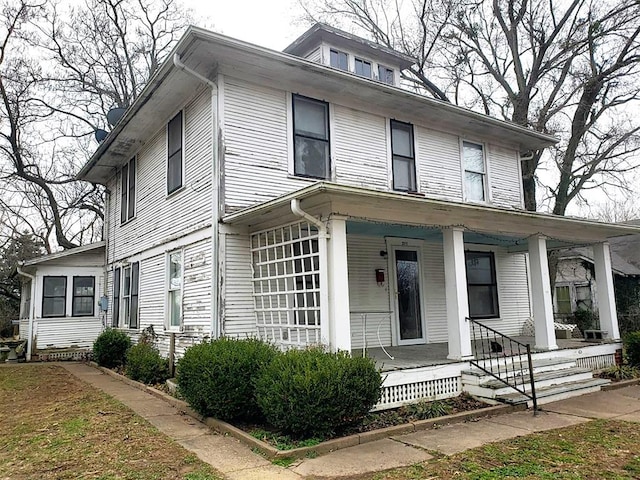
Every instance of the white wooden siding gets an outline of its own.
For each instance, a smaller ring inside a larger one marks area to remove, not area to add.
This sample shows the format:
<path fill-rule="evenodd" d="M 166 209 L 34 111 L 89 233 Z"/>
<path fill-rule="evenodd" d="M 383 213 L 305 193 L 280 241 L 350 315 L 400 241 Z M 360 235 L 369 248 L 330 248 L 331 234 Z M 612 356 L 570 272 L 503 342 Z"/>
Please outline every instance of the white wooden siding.
<path fill-rule="evenodd" d="M 255 336 L 257 332 L 253 296 L 250 238 L 248 234 L 238 232 L 228 231 L 221 235 L 221 241 L 224 242 L 225 260 L 223 278 L 224 297 L 223 312 L 223 333 L 228 336 L 239 337 Z"/>
<path fill-rule="evenodd" d="M 211 256 L 212 249 L 210 239 L 190 245 L 184 249 L 183 296 L 184 331 L 193 331 L 210 334 L 211 318 L 212 273 Z"/>
<path fill-rule="evenodd" d="M 80 348 L 87 349 L 91 348 L 96 338 L 102 331 L 102 319 L 98 316 L 92 317 L 41 318 L 34 321 L 34 353 L 38 350 L 64 348 Z M 27 331 L 26 336 L 28 336 L 28 321 L 27 324 Z"/>
<path fill-rule="evenodd" d="M 417 126 L 414 130 L 417 150 L 417 168 L 419 172 L 419 188 L 421 192 L 430 197 L 448 200 L 459 201 L 463 200 L 461 170 L 460 145 L 458 136 L 445 133 Z"/>
<path fill-rule="evenodd" d="M 317 47 L 310 52 L 306 55 L 306 59 L 319 63 L 321 63 L 321 47 Z"/>
<path fill-rule="evenodd" d="M 164 331 L 165 321 L 165 290 L 167 274 L 166 273 L 166 258 L 165 254 L 160 254 L 140 261 L 139 284 L 139 327 L 142 329 L 152 326 L 156 334 L 160 334 Z"/>
<path fill-rule="evenodd" d="M 119 174 L 107 184 L 111 194 L 110 202 L 109 261 L 121 260 L 170 239 L 211 224 L 212 212 L 212 194 L 211 185 L 212 163 L 210 90 L 204 90 L 193 99 L 184 109 L 184 118 L 185 124 L 183 153 L 185 157 L 185 166 L 183 176 L 184 188 L 167 197 L 166 176 L 167 147 L 166 142 L 166 127 L 152 135 L 138 153 L 137 162 L 136 207 L 135 217 L 121 226 L 120 222 L 121 183 Z"/>
<path fill-rule="evenodd" d="M 495 145 L 488 145 L 487 159 L 489 164 L 489 180 L 491 192 L 491 199 L 493 204 L 506 207 L 522 207 L 523 203 L 521 193 L 521 181 L 520 172 L 518 166 L 519 158 L 513 149 L 509 149 Z"/>

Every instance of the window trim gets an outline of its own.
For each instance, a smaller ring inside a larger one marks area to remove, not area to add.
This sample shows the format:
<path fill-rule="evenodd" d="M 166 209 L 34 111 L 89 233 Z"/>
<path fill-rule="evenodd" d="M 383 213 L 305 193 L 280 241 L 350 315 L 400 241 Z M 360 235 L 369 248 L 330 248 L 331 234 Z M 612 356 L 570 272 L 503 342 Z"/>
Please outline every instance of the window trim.
<path fill-rule="evenodd" d="M 332 160 L 331 121 L 331 108 L 329 102 L 302 95 L 293 92 L 290 97 L 291 99 L 291 137 L 292 141 L 291 156 L 291 172 L 294 177 L 301 178 L 323 180 L 331 180 L 333 167 Z M 324 141 L 327 145 L 327 151 L 328 157 L 326 160 L 326 177 L 321 177 L 299 173 L 296 170 L 296 138 L 298 136 L 318 141 Z M 325 139 L 315 137 L 296 133 L 296 98 L 300 98 L 304 101 L 308 101 L 322 105 L 325 109 L 326 118 L 325 123 L 327 135 Z"/>
<path fill-rule="evenodd" d="M 119 186 L 120 190 L 120 220 L 121 226 L 136 217 L 137 206 L 137 177 L 138 173 L 137 164 L 137 155 L 135 155 L 119 169 L 121 177 Z M 124 172 L 126 171 L 127 185 L 125 190 L 124 186 Z M 133 202 L 131 202 L 132 184 L 131 179 L 133 178 Z M 132 164 L 134 172 L 133 176 L 131 174 L 131 168 Z"/>
<path fill-rule="evenodd" d="M 67 276 L 61 275 L 47 275 L 43 277 L 42 287 L 42 291 L 41 314 L 42 318 L 59 318 L 67 316 Z M 47 296 L 45 293 L 46 288 L 45 287 L 46 280 L 50 278 L 64 279 L 64 294 L 61 296 Z M 52 314 L 45 314 L 44 309 L 44 304 L 46 298 L 63 298 L 64 304 L 63 311 L 62 315 Z"/>
<path fill-rule="evenodd" d="M 394 86 L 396 84 L 395 79 L 395 69 L 392 68 L 382 64 L 377 64 L 376 80 L 377 80 L 381 83 Z M 391 73 L 391 81 L 390 83 L 382 80 L 380 77 L 380 69 L 384 69 Z"/>
<path fill-rule="evenodd" d="M 140 326 L 139 309 L 140 262 L 124 263 L 115 268 L 113 272 L 114 285 L 113 290 L 112 327 L 121 329 L 138 330 Z M 125 270 L 130 270 L 129 287 L 129 292 L 125 295 L 124 286 Z M 126 315 L 125 299 L 128 299 L 129 312 Z M 131 324 L 131 318 L 135 318 L 135 325 Z M 135 310 L 135 316 L 132 314 Z"/>
<path fill-rule="evenodd" d="M 475 248 L 473 249 L 465 249 L 465 272 L 466 270 L 467 254 L 478 254 L 490 257 L 490 262 L 492 278 L 492 283 L 477 283 L 471 284 L 469 281 L 468 272 L 466 275 L 466 281 L 468 300 L 469 314 L 469 318 L 474 319 L 500 319 L 500 302 L 499 287 L 497 271 L 497 265 L 494 251 Z M 490 315 L 472 315 L 471 310 L 470 299 L 468 294 L 470 286 L 490 286 L 495 288 L 495 299 L 496 311 Z"/>
<path fill-rule="evenodd" d="M 72 281 L 72 288 L 71 311 L 71 317 L 93 317 L 95 314 L 95 293 L 96 295 L 95 286 L 96 282 L 95 280 L 95 276 L 89 275 L 84 275 L 80 276 L 73 276 Z M 81 279 L 86 279 L 88 278 L 92 280 L 92 290 L 93 292 L 91 296 L 87 295 L 76 295 L 76 280 Z M 91 298 L 91 313 L 77 314 L 75 312 L 75 298 Z"/>
<path fill-rule="evenodd" d="M 355 56 L 354 57 L 354 69 L 353 73 L 358 76 L 362 78 L 372 79 L 374 70 L 373 63 L 371 60 L 367 60 L 363 58 Z M 370 72 L 369 76 L 364 75 L 357 72 L 357 66 L 358 62 L 361 62 L 364 66 L 364 64 L 368 64 L 369 66 Z"/>
<path fill-rule="evenodd" d="M 465 202 L 468 202 L 484 204 L 491 203 L 491 200 L 489 184 L 489 168 L 487 158 L 487 149 L 485 143 L 465 138 L 460 138 L 460 155 L 461 179 L 463 194 L 463 198 Z M 465 166 L 464 147 L 464 143 L 481 146 L 482 150 L 484 172 L 479 172 L 472 170 L 467 170 Z M 466 173 L 467 171 L 471 173 L 481 174 L 483 177 L 483 199 L 479 200 L 469 199 L 466 178 Z"/>
<path fill-rule="evenodd" d="M 351 55 L 347 52 L 338 49 L 330 46 L 329 51 L 329 66 L 338 70 L 349 72 L 350 70 L 350 59 Z M 332 63 L 332 55 L 335 51 L 338 55 L 342 54 L 345 55 L 346 59 L 346 68 L 341 68 L 338 66 L 334 66 Z"/>
<path fill-rule="evenodd" d="M 166 177 L 165 181 L 166 189 L 166 197 L 169 197 L 183 190 L 186 184 L 185 165 L 185 149 L 186 145 L 185 124 L 185 109 L 183 108 L 176 112 L 167 122 L 165 128 L 166 153 L 165 166 L 165 171 Z M 169 130 L 169 124 L 179 115 L 181 115 L 181 120 L 180 124 L 181 132 L 180 136 L 181 140 L 180 156 L 181 164 L 181 180 L 180 185 L 172 190 L 169 189 L 169 161 L 170 157 L 169 152 L 169 137 L 170 139 Z"/>
<path fill-rule="evenodd" d="M 389 138 L 391 167 L 391 189 L 394 191 L 410 193 L 418 193 L 418 175 L 416 158 L 417 156 L 414 125 L 410 123 L 401 121 L 394 119 L 390 119 L 389 124 Z M 394 123 L 402 126 L 406 126 L 410 127 L 411 143 L 413 157 L 408 157 L 394 153 L 393 140 Z M 394 161 L 396 157 L 403 160 L 408 160 L 412 162 L 413 170 L 413 178 L 411 179 L 413 182 L 413 189 L 402 189 L 396 188 L 395 181 Z"/>
<path fill-rule="evenodd" d="M 183 331 L 184 325 L 184 274 L 185 256 L 183 248 L 177 248 L 166 253 L 165 266 L 166 273 L 165 282 L 165 330 L 171 332 L 179 332 Z M 179 252 L 181 261 L 180 284 L 180 325 L 171 325 L 171 314 L 170 291 L 175 291 L 179 289 L 172 289 L 171 286 L 170 269 L 171 255 Z"/>

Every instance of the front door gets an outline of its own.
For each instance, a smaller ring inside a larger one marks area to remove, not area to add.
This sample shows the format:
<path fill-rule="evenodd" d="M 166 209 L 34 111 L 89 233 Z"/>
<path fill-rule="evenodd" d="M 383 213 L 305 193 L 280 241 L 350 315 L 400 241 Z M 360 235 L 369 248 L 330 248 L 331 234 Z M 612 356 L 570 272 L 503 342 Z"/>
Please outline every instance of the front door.
<path fill-rule="evenodd" d="M 398 340 L 398 345 L 417 344 L 425 343 L 425 338 L 422 303 L 420 256 L 420 249 L 402 246 L 392 247 L 395 286 L 395 312 Z"/>

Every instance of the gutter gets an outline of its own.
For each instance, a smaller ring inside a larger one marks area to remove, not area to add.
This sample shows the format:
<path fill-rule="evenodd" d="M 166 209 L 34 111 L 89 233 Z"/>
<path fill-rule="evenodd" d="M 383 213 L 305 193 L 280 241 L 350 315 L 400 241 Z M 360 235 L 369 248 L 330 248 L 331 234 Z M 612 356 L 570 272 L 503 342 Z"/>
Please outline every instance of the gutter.
<path fill-rule="evenodd" d="M 25 272 L 21 269 L 22 265 L 20 262 L 17 266 L 17 272 L 18 274 L 30 279 L 31 283 L 31 295 L 29 309 L 29 321 L 28 336 L 26 358 L 27 362 L 31 360 L 32 351 L 33 329 L 34 316 L 35 296 L 36 277 L 30 274 Z"/>
<path fill-rule="evenodd" d="M 219 337 L 221 332 L 220 317 L 220 294 L 219 246 L 220 198 L 220 174 L 218 148 L 219 142 L 218 122 L 219 100 L 217 83 L 188 67 L 182 62 L 179 54 L 174 53 L 172 60 L 176 68 L 196 78 L 211 88 L 211 118 L 212 140 L 212 197 L 211 201 L 212 217 L 212 244 L 211 248 L 212 266 L 212 283 L 211 310 L 211 335 L 214 339 Z"/>
<path fill-rule="evenodd" d="M 292 198 L 290 204 L 291 210 L 293 214 L 306 220 L 318 228 L 318 240 L 319 260 L 320 270 L 319 274 L 320 278 L 320 317 L 321 337 L 325 339 L 327 345 L 331 347 L 330 342 L 329 300 L 328 253 L 328 248 L 327 244 L 330 237 L 326 227 L 325 223 L 314 217 L 303 210 L 300 206 L 300 200 L 297 198 Z"/>

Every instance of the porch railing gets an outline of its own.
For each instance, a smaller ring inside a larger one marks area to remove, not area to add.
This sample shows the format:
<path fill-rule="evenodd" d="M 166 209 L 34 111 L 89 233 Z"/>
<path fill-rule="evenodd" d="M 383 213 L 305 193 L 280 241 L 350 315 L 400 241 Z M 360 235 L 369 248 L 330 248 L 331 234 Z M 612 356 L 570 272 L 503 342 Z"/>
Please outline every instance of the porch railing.
<path fill-rule="evenodd" d="M 524 344 L 513 338 L 503 334 L 471 318 L 467 318 L 471 325 L 472 345 L 474 352 L 474 358 L 469 362 L 474 366 L 532 400 L 534 413 L 538 411 L 530 344 Z"/>

